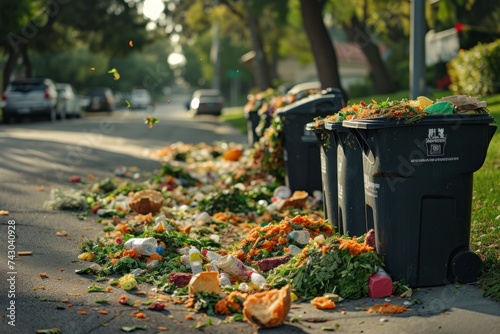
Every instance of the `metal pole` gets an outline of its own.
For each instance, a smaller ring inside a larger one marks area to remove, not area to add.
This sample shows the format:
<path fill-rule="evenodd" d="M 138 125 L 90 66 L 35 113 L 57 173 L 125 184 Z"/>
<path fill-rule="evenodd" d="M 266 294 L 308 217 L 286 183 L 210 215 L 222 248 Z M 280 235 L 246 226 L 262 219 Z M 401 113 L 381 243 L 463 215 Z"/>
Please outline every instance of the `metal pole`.
<path fill-rule="evenodd" d="M 212 30 L 213 34 L 211 54 L 211 60 L 213 64 L 214 68 L 213 87 L 215 89 L 221 90 L 220 89 L 220 64 L 219 47 L 220 41 L 219 32 L 219 28 L 218 23 L 214 23 L 213 28 Z"/>
<path fill-rule="evenodd" d="M 212 88 L 220 90 L 220 62 L 219 51 L 220 41 L 219 30 L 219 26 L 218 22 L 213 22 L 212 27 L 212 42 L 210 54 L 210 59 L 213 65 L 214 69 L 214 75 L 212 83 Z M 219 0 L 214 0 L 214 8 L 219 5 Z"/>
<path fill-rule="evenodd" d="M 425 95 L 425 74 L 426 70 L 425 63 L 425 0 L 412 0 L 411 11 L 410 49 L 410 82 L 411 98 L 415 100 L 418 96 Z"/>

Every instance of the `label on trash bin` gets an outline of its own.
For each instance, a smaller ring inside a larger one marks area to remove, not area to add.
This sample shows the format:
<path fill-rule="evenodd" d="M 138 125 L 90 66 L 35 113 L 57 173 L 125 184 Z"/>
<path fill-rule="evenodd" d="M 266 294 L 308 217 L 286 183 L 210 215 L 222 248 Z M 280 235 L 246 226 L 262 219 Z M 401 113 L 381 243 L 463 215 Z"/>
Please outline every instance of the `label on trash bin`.
<path fill-rule="evenodd" d="M 428 136 L 425 141 L 427 149 L 427 156 L 443 156 L 445 152 L 446 138 L 444 131 L 444 128 L 428 128 Z"/>
<path fill-rule="evenodd" d="M 371 197 L 375 197 L 374 198 L 378 197 L 378 189 L 380 188 L 380 184 L 376 183 L 373 182 L 369 180 L 369 176 L 366 174 L 364 174 L 364 182 L 365 194 Z"/>
<path fill-rule="evenodd" d="M 445 157 L 445 149 L 447 141 L 447 137 L 445 133 L 445 128 L 427 128 L 427 136 L 424 140 L 420 141 L 416 141 L 417 144 L 422 151 L 421 157 L 409 159 L 412 164 L 431 163 L 437 162 L 458 161 L 459 157 L 456 156 L 452 157 Z"/>

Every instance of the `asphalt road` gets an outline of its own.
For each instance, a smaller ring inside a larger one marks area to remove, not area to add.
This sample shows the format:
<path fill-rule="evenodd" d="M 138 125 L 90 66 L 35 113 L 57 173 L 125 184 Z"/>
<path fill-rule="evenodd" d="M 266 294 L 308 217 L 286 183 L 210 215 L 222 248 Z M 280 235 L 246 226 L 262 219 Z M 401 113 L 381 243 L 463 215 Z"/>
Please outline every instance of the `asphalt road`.
<path fill-rule="evenodd" d="M 179 102 L 158 106 L 153 115 L 161 121 L 150 129 L 143 123 L 147 113 L 143 111 L 118 111 L 111 114 L 97 113 L 78 119 L 54 122 L 28 121 L 18 124 L 0 125 L 0 210 L 9 210 L 9 216 L 0 216 L 1 231 L 0 238 L 0 333 L 33 333 L 39 329 L 59 328 L 65 333 L 121 333 L 121 326 L 146 326 L 137 333 L 155 333 L 166 327 L 170 333 L 226 333 L 230 332 L 253 333 L 258 330 L 245 323 L 219 323 L 224 319 L 214 318 L 213 325 L 199 329 L 193 328 L 197 321 L 206 322 L 202 314 L 194 314 L 194 320 L 186 320 L 187 311 L 184 306 L 169 303 L 166 310 L 159 312 L 145 310 L 146 319 L 138 319 L 134 314 L 151 292 L 151 287 L 141 283 L 139 290 L 145 294 L 114 289 L 109 293 L 87 293 L 87 287 L 96 281 L 92 278 L 74 274 L 75 270 L 85 266 L 84 262 L 77 260 L 81 241 L 101 234 L 101 226 L 90 217 L 83 221 L 77 218 L 78 212 L 60 212 L 43 209 L 43 203 L 48 200 L 51 188 L 71 189 L 78 186 L 67 180 L 74 175 L 87 179 L 89 174 L 99 179 L 112 175 L 115 168 L 122 166 L 135 166 L 141 171 L 152 171 L 160 166 L 158 162 L 148 157 L 152 151 L 179 141 L 189 143 L 221 141 L 246 143 L 246 136 L 210 116 L 189 118 Z M 344 333 L 495 333 L 500 327 L 500 305 L 481 296 L 481 291 L 474 285 L 447 286 L 418 290 L 414 296 L 420 303 L 412 306 L 411 310 L 399 316 L 369 314 L 361 308 L 385 301 L 367 298 L 341 303 L 334 311 L 319 311 L 306 304 L 295 305 L 288 316 L 302 318 L 299 322 L 288 321 L 281 327 L 257 332 L 262 333 L 321 333 L 323 327 Z M 123 306 L 116 302 L 125 292 L 138 308 Z M 94 303 L 99 299 L 106 299 L 110 302 L 105 305 Z M 9 242 L 9 233 L 15 233 L 15 242 Z M 33 252 L 31 256 L 18 256 L 23 251 Z M 56 233 L 64 230 L 68 235 L 61 236 Z M 49 278 L 42 278 L 40 274 L 46 274 Z"/>

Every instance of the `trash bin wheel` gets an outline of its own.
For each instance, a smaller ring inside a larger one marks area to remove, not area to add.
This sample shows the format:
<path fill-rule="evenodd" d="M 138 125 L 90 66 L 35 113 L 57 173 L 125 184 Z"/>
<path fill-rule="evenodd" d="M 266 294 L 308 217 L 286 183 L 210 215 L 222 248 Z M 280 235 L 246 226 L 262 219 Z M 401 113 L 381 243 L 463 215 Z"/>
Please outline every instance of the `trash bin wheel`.
<path fill-rule="evenodd" d="M 460 283 L 469 283 L 477 281 L 481 269 L 482 263 L 481 258 L 475 253 L 471 251 L 462 251 L 453 257 L 451 264 L 451 270 L 456 279 Z"/>

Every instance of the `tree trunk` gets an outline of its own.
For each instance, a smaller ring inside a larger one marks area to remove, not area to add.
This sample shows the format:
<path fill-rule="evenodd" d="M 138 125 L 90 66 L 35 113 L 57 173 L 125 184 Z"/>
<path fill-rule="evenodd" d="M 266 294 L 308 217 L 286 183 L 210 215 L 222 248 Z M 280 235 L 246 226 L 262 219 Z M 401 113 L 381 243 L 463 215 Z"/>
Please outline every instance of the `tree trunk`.
<path fill-rule="evenodd" d="M 15 51 L 13 47 L 10 46 L 6 49 L 8 49 L 8 57 L 6 62 L 4 66 L 3 74 L 2 91 L 6 91 L 5 90 L 10 81 L 10 78 L 16 66 L 17 60 L 20 54 L 18 54 L 20 53 Z"/>
<path fill-rule="evenodd" d="M 29 56 L 28 51 L 27 45 L 23 45 L 21 48 L 21 54 L 23 63 L 24 75 L 26 77 L 32 77 L 32 64 Z"/>
<path fill-rule="evenodd" d="M 316 0 L 301 0 L 301 8 L 302 18 L 305 30 L 311 45 L 319 80 L 323 89 L 331 87 L 340 89 L 344 95 L 344 100 L 347 101 L 347 95 L 341 84 L 337 57 L 332 41 L 324 24 L 322 14 L 322 6 L 320 1 Z"/>
<path fill-rule="evenodd" d="M 255 53 L 254 61 L 255 65 L 255 71 L 256 81 L 258 88 L 262 91 L 272 87 L 272 84 L 270 79 L 269 70 L 270 68 L 267 61 L 266 55 L 263 49 L 263 45 L 262 41 L 261 32 L 259 28 L 258 21 L 248 3 L 248 1 L 244 1 L 245 7 L 247 11 L 248 17 L 248 23 L 250 31 L 251 37 L 252 47 Z"/>
<path fill-rule="evenodd" d="M 377 94 L 385 94 L 395 92 L 395 86 L 393 81 L 382 58 L 377 44 L 372 40 L 365 23 L 360 21 L 354 13 L 349 24 L 351 25 L 343 24 L 344 31 L 350 40 L 358 44 L 367 58 L 371 68 L 371 76 L 373 80 L 374 86 Z"/>

